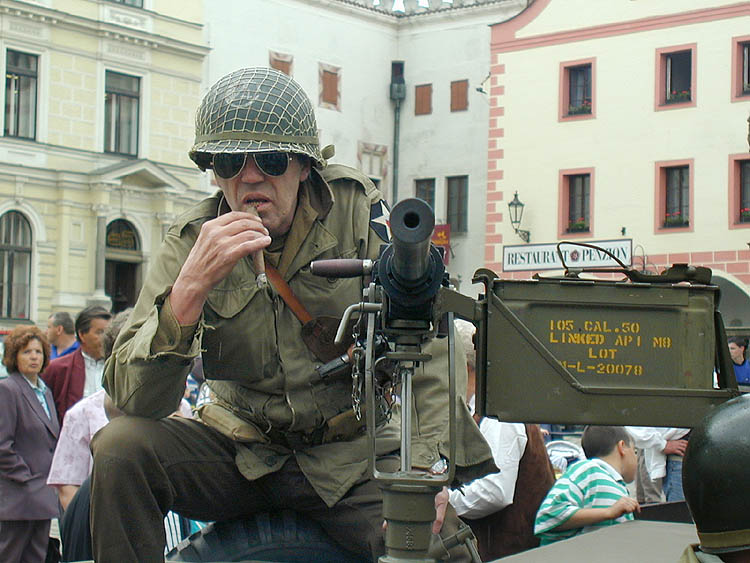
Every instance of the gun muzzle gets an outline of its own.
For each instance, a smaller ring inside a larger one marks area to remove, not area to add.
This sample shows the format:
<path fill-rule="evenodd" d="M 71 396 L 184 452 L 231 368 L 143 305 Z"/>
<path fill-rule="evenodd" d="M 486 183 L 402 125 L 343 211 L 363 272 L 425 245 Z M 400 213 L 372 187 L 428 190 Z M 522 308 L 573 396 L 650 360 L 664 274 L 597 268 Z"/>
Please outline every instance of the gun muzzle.
<path fill-rule="evenodd" d="M 390 224 L 392 235 L 393 254 L 391 268 L 392 273 L 398 282 L 404 286 L 411 287 L 416 286 L 423 282 L 430 273 L 430 245 L 435 222 L 434 215 L 429 205 L 422 200 L 415 198 L 400 201 L 394 208 L 390 215 Z"/>

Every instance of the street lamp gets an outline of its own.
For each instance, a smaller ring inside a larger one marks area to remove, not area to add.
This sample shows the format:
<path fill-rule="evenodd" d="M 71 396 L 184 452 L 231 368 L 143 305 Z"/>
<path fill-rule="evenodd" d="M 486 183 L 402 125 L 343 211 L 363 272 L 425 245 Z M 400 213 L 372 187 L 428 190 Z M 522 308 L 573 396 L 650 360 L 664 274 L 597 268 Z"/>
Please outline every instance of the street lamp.
<path fill-rule="evenodd" d="M 508 205 L 511 224 L 514 230 L 523 241 L 527 243 L 530 242 L 530 231 L 519 229 L 525 205 L 519 200 L 517 191 L 516 191 L 513 200 Z"/>

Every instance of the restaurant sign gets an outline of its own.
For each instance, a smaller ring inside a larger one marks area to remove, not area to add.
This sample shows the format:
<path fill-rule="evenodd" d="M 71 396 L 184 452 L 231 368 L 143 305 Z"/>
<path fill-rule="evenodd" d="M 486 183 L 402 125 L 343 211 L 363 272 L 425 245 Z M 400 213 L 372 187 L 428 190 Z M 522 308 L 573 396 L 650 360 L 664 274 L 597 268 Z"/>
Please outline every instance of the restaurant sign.
<path fill-rule="evenodd" d="M 632 239 L 617 239 L 613 240 L 587 241 L 585 243 L 599 248 L 592 248 L 569 242 L 560 242 L 560 249 L 568 268 L 598 267 L 607 267 L 618 266 L 617 262 L 604 251 L 609 252 L 627 266 L 632 265 Z M 557 250 L 558 243 L 549 244 L 534 244 L 503 246 L 503 271 L 519 271 L 563 269 Z"/>

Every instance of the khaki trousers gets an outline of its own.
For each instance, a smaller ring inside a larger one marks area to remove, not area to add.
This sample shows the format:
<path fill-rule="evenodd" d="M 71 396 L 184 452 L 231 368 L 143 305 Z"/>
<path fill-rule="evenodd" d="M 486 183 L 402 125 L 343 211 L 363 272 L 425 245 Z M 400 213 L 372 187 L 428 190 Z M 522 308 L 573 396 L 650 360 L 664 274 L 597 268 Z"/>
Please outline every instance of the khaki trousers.
<path fill-rule="evenodd" d="M 654 503 L 658 503 L 662 501 L 662 479 L 651 480 L 645 464 L 645 454 L 639 449 L 637 458 L 636 489 L 636 494 L 638 502 L 643 504 Z"/>
<path fill-rule="evenodd" d="M 94 556 L 97 563 L 163 561 L 165 540 L 163 516 L 170 509 L 188 518 L 203 521 L 217 521 L 248 517 L 256 513 L 291 508 L 318 522 L 331 537 L 344 548 L 374 561 L 384 553 L 382 505 L 382 494 L 375 482 L 368 480 L 356 485 L 332 508 L 327 508 L 292 458 L 277 472 L 251 482 L 244 478 L 235 466 L 235 444 L 223 435 L 199 422 L 178 417 L 156 420 L 124 416 L 115 419 L 97 433 L 90 445 L 94 454 L 94 467 L 92 476 L 91 523 Z M 461 522 L 449 506 L 443 530 L 444 537 L 455 532 Z M 450 551 L 451 561 L 469 560 L 468 550 L 461 546 Z M 435 535 L 435 557 L 448 556 Z M 384 459 L 390 471 L 398 466 L 398 456 Z"/>

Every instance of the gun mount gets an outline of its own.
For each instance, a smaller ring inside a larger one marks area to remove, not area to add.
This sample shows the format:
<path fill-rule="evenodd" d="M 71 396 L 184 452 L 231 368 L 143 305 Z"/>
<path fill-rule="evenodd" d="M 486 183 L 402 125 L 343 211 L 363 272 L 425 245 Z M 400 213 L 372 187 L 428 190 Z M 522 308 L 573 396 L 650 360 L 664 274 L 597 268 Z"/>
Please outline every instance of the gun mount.
<path fill-rule="evenodd" d="M 658 276 L 643 275 L 625 268 L 607 271 L 626 275 L 624 281 L 582 279 L 574 272 L 564 277 L 517 281 L 500 280 L 491 270 L 478 269 L 473 281 L 484 283 L 485 292 L 476 300 L 449 289 L 439 252 L 429 242 L 435 220 L 427 203 L 413 199 L 400 202 L 391 213 L 392 243 L 384 247 L 377 262 L 350 260 L 312 263 L 313 273 L 329 276 L 374 275 L 360 302 L 349 307 L 340 326 L 341 337 L 351 315 L 367 316 L 363 369 L 367 402 L 367 424 L 371 442 L 370 468 L 374 478 L 383 484 L 385 516 L 388 522 L 384 562 L 425 559 L 429 525 L 434 517 L 432 497 L 439 487 L 452 481 L 455 469 L 450 462 L 444 476 L 425 475 L 412 471 L 410 456 L 410 428 L 411 381 L 419 364 L 430 360 L 421 347 L 440 332 L 449 336 L 450 460 L 455 459 L 455 367 L 453 315 L 476 324 L 477 377 L 476 406 L 478 414 L 512 422 L 543 422 L 694 427 L 711 408 L 739 394 L 727 347 L 723 323 L 718 309 L 719 289 L 710 283 L 710 270 L 679 265 Z M 375 364 L 385 359 L 397 362 L 403 407 L 401 472 L 381 474 L 375 466 Z M 374 356 L 376 333 L 389 344 L 379 359 Z M 356 360 L 352 376 L 358 378 Z"/>

